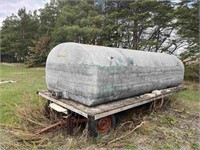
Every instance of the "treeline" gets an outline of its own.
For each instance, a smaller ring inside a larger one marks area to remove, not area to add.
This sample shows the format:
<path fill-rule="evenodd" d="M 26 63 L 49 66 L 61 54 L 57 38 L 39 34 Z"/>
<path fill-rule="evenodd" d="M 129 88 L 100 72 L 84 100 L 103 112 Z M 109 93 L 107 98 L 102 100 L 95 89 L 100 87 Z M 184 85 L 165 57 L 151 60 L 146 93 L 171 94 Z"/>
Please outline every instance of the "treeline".
<path fill-rule="evenodd" d="M 32 11 L 27 12 L 26 8 L 19 9 L 18 13 L 6 18 L 3 22 L 1 30 L 1 54 L 6 59 L 15 62 L 23 62 L 30 66 L 40 66 L 45 64 L 46 57 L 51 49 L 56 45 L 63 42 L 74 42 L 115 47 L 120 47 L 139 50 L 160 52 L 164 52 L 172 54 L 177 52 L 182 47 L 188 50 L 180 55 L 184 58 L 198 55 L 199 44 L 198 41 L 199 26 L 198 9 L 199 1 L 193 1 L 184 0 L 178 3 L 173 3 L 169 0 L 164 1 L 150 0 L 134 0 L 130 1 L 108 0 L 82 0 L 78 1 L 68 0 L 58 1 L 55 3 L 47 3 L 44 8 L 30 12 Z"/>

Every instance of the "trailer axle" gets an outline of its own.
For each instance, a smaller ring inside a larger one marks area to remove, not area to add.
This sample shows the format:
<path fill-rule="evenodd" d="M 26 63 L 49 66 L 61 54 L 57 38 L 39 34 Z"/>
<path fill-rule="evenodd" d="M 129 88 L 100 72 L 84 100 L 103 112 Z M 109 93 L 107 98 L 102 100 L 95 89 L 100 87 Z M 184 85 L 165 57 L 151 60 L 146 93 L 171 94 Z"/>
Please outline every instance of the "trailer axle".
<path fill-rule="evenodd" d="M 40 130 L 35 133 L 37 135 L 39 135 L 51 129 L 61 125 L 64 126 L 68 126 L 68 130 L 71 130 L 68 132 L 72 132 L 71 131 L 72 126 L 70 125 L 80 123 L 84 123 L 88 122 L 88 119 L 87 118 L 83 118 L 79 119 L 74 118 L 73 119 L 71 115 L 68 115 L 65 119 L 65 120 L 63 119 L 54 124 L 51 125 Z"/>

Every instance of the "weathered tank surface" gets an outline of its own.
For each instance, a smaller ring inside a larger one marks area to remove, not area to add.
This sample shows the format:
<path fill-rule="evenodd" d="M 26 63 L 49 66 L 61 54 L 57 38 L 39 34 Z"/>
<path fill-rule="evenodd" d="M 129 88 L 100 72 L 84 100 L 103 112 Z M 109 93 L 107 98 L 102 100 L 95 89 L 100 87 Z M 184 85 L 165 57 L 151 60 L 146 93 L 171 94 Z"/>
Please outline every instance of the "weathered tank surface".
<path fill-rule="evenodd" d="M 63 43 L 58 45 L 52 49 L 48 56 L 46 64 L 46 80 L 47 88 L 51 91 L 59 92 L 63 98 L 70 99 L 79 102 L 88 106 L 92 106 L 120 99 L 131 97 L 158 89 L 162 89 L 179 85 L 183 81 L 184 71 L 184 65 L 177 57 L 163 53 L 158 53 L 148 52 L 118 48 L 81 44 L 69 42 L 70 43 Z"/>

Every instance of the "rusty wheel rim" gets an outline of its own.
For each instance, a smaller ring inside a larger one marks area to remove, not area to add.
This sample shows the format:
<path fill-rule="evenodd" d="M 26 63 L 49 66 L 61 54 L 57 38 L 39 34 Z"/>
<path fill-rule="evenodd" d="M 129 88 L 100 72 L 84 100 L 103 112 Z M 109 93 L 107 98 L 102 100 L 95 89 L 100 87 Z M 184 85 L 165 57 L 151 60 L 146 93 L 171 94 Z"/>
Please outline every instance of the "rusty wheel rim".
<path fill-rule="evenodd" d="M 98 132 L 103 133 L 107 132 L 109 129 L 111 125 L 111 118 L 110 117 L 106 117 L 101 119 L 100 119 L 97 124 L 97 128 Z"/>

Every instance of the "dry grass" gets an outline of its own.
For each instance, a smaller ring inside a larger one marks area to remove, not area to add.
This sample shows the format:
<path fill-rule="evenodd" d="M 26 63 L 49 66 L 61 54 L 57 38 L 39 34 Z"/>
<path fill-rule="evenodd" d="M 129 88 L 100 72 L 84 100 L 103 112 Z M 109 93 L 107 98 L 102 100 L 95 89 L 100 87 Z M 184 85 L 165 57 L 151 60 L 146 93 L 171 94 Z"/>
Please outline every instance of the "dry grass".
<path fill-rule="evenodd" d="M 62 134 L 64 130 L 64 128 L 63 127 L 59 127 L 49 132 L 42 135 L 36 135 L 35 133 L 39 130 L 57 121 L 56 119 L 52 120 L 47 119 L 44 115 L 44 108 L 42 103 L 34 104 L 31 103 L 27 100 L 31 97 L 27 97 L 23 99 L 23 107 L 20 105 L 11 106 L 13 110 L 16 114 L 20 121 L 19 123 L 15 125 L 1 124 L 1 147 L 7 148 L 10 149 L 24 149 L 41 148 L 46 148 L 51 147 L 51 141 L 56 139 L 57 138 L 61 137 L 61 141 L 65 139 Z M 14 143 L 13 141 L 14 138 Z"/>
<path fill-rule="evenodd" d="M 66 127 L 58 127 L 48 132 L 41 135 L 34 135 L 35 132 L 57 121 L 56 119 L 51 120 L 47 119 L 44 115 L 43 103 L 32 104 L 28 101 L 31 95 L 24 97 L 23 103 L 23 107 L 20 105 L 11 106 L 13 110 L 19 118 L 20 122 L 18 124 L 14 125 L 1 124 L 1 141 L 0 148 L 3 149 L 49 149 L 111 149 L 118 149 L 122 148 L 129 149 L 182 149 L 180 148 L 189 149 L 198 149 L 200 144 L 198 143 L 200 135 L 198 124 L 199 115 L 198 115 L 197 111 L 189 112 L 190 109 L 186 108 L 187 110 L 178 108 L 180 105 L 185 106 L 184 102 L 175 100 L 167 101 L 163 107 L 159 108 L 159 103 L 153 108 L 147 105 L 122 113 L 116 128 L 106 135 L 104 135 L 94 139 L 89 136 L 87 130 L 80 127 L 75 127 L 73 136 L 66 135 Z"/>
<path fill-rule="evenodd" d="M 42 148 L 49 149 L 54 149 L 60 147 L 60 149 L 77 149 L 88 148 L 86 149 L 100 148 L 105 146 L 110 147 L 114 143 L 122 139 L 126 139 L 128 135 L 132 133 L 143 124 L 143 122 L 139 126 L 135 128 L 136 124 L 135 122 L 131 121 L 124 122 L 120 124 L 118 128 L 107 135 L 102 136 L 95 139 L 91 138 L 88 134 L 87 129 L 81 130 L 80 126 L 74 128 L 73 136 L 66 135 L 66 127 L 58 127 L 48 132 L 41 135 L 37 135 L 35 134 L 38 130 L 48 126 L 48 125 L 56 122 L 58 118 L 50 119 L 52 120 L 47 119 L 44 115 L 44 104 L 40 102 L 36 104 L 33 104 L 28 101 L 31 95 L 28 96 L 24 97 L 23 102 L 22 100 L 23 107 L 20 105 L 10 106 L 12 110 L 13 110 L 20 121 L 18 124 L 12 125 L 5 124 L 1 124 L 1 149 L 31 149 L 33 148 L 38 149 Z M 124 135 L 121 134 L 123 131 Z"/>

